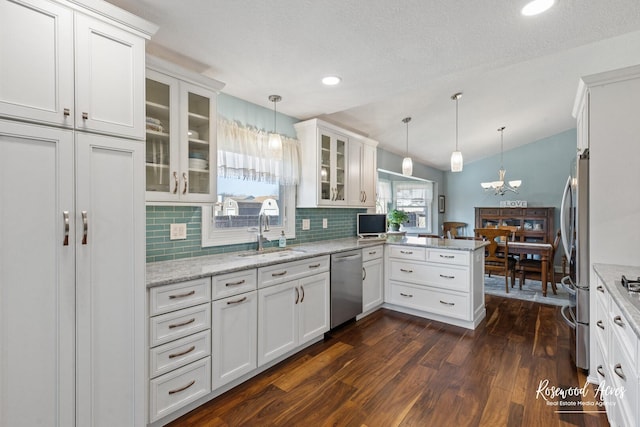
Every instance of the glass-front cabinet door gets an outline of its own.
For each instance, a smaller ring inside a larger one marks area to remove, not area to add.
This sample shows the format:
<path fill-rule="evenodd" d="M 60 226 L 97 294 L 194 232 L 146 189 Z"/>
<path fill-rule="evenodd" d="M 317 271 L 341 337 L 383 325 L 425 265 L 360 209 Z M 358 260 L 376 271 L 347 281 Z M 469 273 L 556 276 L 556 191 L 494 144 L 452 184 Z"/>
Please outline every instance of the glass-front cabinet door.
<path fill-rule="evenodd" d="M 168 194 L 177 192 L 177 187 L 171 176 L 171 165 L 172 143 L 171 130 L 174 119 L 171 109 L 173 89 L 169 82 L 156 75 L 156 79 L 146 78 L 146 192 L 155 192 Z"/>
<path fill-rule="evenodd" d="M 346 155 L 347 149 L 347 138 L 341 135 L 329 132 L 319 129 L 320 156 L 319 199 L 319 204 L 328 205 L 338 205 L 346 203 L 346 172 L 345 167 L 347 163 Z"/>
<path fill-rule="evenodd" d="M 211 186 L 210 173 L 211 156 L 210 155 L 211 141 L 210 136 L 212 128 L 211 117 L 211 98 L 194 92 L 192 90 L 188 90 L 183 93 L 186 98 L 187 109 L 186 146 L 187 151 L 186 156 L 188 161 L 186 171 L 187 176 L 183 176 L 183 181 L 187 180 L 182 192 L 186 190 L 190 194 L 209 195 Z"/>
<path fill-rule="evenodd" d="M 211 202 L 215 169 L 216 103 L 216 93 L 207 89 L 152 70 L 147 70 L 146 89 L 146 198 L 147 202 Z"/>

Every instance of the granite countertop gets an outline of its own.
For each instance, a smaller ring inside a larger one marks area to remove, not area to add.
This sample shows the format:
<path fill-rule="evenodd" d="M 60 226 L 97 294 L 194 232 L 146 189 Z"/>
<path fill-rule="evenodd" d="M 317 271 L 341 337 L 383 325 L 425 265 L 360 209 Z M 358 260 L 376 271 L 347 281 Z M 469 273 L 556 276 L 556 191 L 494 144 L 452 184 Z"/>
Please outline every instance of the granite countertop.
<path fill-rule="evenodd" d="M 390 244 L 423 247 L 437 249 L 444 249 L 468 251 L 474 251 L 489 245 L 489 242 L 479 240 L 457 239 L 445 239 L 407 236 L 400 238 L 396 237 L 387 239 L 386 243 Z"/>
<path fill-rule="evenodd" d="M 481 241 L 407 237 L 388 239 L 359 239 L 354 237 L 342 239 L 321 241 L 298 245 L 290 245 L 286 249 L 270 248 L 261 253 L 255 251 L 233 252 L 214 255 L 150 263 L 146 264 L 146 279 L 147 287 L 153 287 L 243 270 L 340 252 L 384 244 L 390 244 L 471 251 L 484 247 L 487 243 Z"/>
<path fill-rule="evenodd" d="M 618 306 L 627 318 L 631 327 L 635 332 L 638 337 L 640 337 L 640 310 L 634 304 L 630 302 L 627 296 L 625 295 L 627 291 L 621 286 L 621 275 L 625 275 L 629 279 L 640 277 L 640 267 L 636 266 L 629 266 L 605 264 L 594 264 L 594 270 L 603 282 L 615 304 Z"/>

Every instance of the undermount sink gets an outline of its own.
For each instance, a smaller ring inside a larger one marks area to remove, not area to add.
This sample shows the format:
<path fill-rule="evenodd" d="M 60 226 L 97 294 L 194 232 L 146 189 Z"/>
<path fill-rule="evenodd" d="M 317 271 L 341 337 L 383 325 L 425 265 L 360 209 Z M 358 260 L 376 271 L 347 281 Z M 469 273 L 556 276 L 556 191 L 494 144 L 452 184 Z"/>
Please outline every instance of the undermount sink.
<path fill-rule="evenodd" d="M 271 248 L 261 251 L 257 251 L 243 252 L 236 255 L 239 257 L 260 257 L 283 258 L 290 257 L 306 253 L 306 251 L 300 249 L 282 248 Z"/>

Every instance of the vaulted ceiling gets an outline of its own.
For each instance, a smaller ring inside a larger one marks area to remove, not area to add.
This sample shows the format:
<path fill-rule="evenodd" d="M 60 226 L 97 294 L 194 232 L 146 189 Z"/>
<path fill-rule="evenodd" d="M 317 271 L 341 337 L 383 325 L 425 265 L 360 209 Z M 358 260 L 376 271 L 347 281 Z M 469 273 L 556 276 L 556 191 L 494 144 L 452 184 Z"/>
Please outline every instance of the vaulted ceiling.
<path fill-rule="evenodd" d="M 534 17 L 521 16 L 520 9 L 528 0 L 200 0 L 107 0 L 161 27 L 148 46 L 148 51 L 226 83 L 223 92 L 272 109 L 268 96 L 275 93 L 283 96 L 277 111 L 301 119 L 320 117 L 378 140 L 382 148 L 401 155 L 405 154 L 406 128 L 401 119 L 409 115 L 409 151 L 416 161 L 447 171 L 451 152 L 455 146 L 455 104 L 450 95 L 463 91 L 459 104 L 459 145 L 467 163 L 497 153 L 500 148 L 498 126 L 507 126 L 503 136 L 506 150 L 576 127 L 571 114 L 579 76 L 640 63 L 640 0 L 558 0 L 550 11 Z M 329 73 L 342 77 L 342 84 L 332 87 L 323 86 L 319 80 Z"/>

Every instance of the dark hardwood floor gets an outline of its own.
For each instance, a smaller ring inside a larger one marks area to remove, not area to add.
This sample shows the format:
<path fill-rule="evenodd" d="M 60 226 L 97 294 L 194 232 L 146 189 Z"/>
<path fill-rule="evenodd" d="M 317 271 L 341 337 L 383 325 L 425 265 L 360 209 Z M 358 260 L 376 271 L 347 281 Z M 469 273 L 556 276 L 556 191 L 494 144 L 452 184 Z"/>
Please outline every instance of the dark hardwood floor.
<path fill-rule="evenodd" d="M 486 295 L 487 318 L 473 331 L 386 310 L 380 310 L 360 321 L 348 324 L 332 332 L 325 339 L 173 422 L 171 426 L 532 426 L 608 426 L 605 413 L 557 413 L 558 409 L 582 411 L 582 406 L 550 406 L 538 392 L 541 381 L 548 380 L 548 385 L 564 389 L 585 386 L 585 375 L 572 365 L 569 355 L 569 329 L 561 320 L 559 307 Z M 576 400 L 595 401 L 593 389 L 589 384 L 586 398 L 565 398 L 569 405 L 577 404 Z M 552 402 L 558 402 L 560 398 L 547 398 Z"/>

